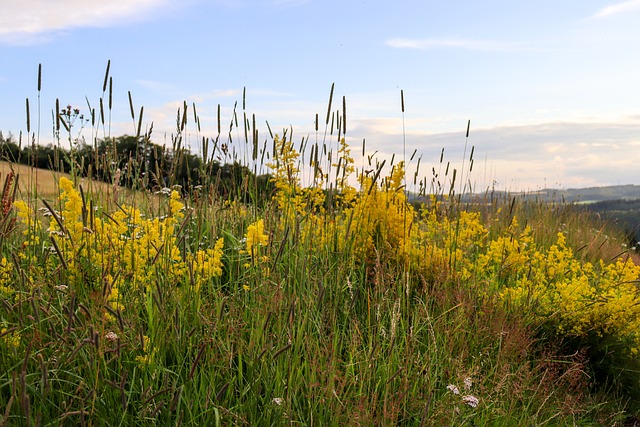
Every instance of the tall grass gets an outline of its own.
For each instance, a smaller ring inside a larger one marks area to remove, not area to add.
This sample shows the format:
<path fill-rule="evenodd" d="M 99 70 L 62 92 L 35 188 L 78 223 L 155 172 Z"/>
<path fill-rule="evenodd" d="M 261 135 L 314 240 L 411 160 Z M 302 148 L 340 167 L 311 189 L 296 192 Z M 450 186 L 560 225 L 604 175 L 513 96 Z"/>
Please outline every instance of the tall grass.
<path fill-rule="evenodd" d="M 633 304 L 606 311 L 606 300 L 629 295 L 607 266 L 622 263 L 616 273 L 638 279 L 631 254 L 622 253 L 619 235 L 585 214 L 563 204 L 530 203 L 511 198 L 465 203 L 455 193 L 456 175 L 464 192 L 466 171 L 440 170 L 420 180 L 426 200 L 417 209 L 407 202 L 403 162 L 368 160 L 363 142 L 363 166 L 358 168 L 342 138 L 346 132 L 346 99 L 341 110 L 332 111 L 333 85 L 323 133 L 316 128 L 315 142 L 292 140 L 292 129 L 260 141 L 253 116 L 234 111 L 227 136 L 223 135 L 219 107 L 216 137 L 201 137 L 204 170 L 216 159 L 243 159 L 253 172 L 233 196 L 223 198 L 215 191 L 220 175 L 185 194 L 169 190 L 153 196 L 144 184 L 134 194 L 117 191 L 119 185 L 82 187 L 76 176 L 57 180 L 60 189 L 42 199 L 8 181 L 2 200 L 0 278 L 1 308 L 0 397 L 3 425 L 287 425 L 621 425 L 638 415 L 634 333 L 618 322 L 605 323 L 612 315 L 636 317 Z M 558 288 L 588 275 L 596 296 L 582 306 L 589 325 L 560 312 L 545 317 L 549 298 L 561 298 Z M 108 64 L 98 111 L 90 111 L 93 137 L 110 127 L 112 96 Z M 183 104 L 172 141 L 176 162 L 184 148 L 189 106 Z M 265 204 L 242 202 L 259 199 L 258 175 L 269 170 L 274 178 L 274 197 Z M 143 133 L 143 107 L 137 117 L 129 92 L 131 118 L 141 145 L 152 138 L 151 127 Z M 567 262 L 565 271 L 552 272 L 551 256 Z M 598 294 L 607 283 L 619 293 Z M 199 117 L 193 104 L 194 125 L 200 133 Z M 73 129 L 59 111 L 55 118 Z M 600 318 L 592 313 L 595 306 L 605 313 Z M 576 270 L 592 264 L 581 277 Z M 530 294 L 516 293 L 528 285 Z"/>

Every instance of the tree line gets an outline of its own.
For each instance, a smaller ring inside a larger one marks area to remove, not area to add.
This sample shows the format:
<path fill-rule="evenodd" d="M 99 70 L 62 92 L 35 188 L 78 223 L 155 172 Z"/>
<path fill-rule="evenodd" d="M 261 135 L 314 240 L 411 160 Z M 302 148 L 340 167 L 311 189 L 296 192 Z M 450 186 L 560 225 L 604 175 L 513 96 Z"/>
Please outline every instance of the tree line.
<path fill-rule="evenodd" d="M 157 190 L 178 185 L 187 191 L 200 186 L 209 188 L 225 198 L 240 199 L 247 202 L 262 200 L 269 196 L 273 188 L 269 175 L 257 175 L 247 167 L 237 162 L 223 164 L 214 160 L 205 162 L 202 157 L 194 154 L 182 147 L 175 150 L 154 143 L 147 138 L 127 135 L 98 139 L 92 144 L 79 142 L 69 149 L 56 145 L 38 145 L 34 143 L 23 144 L 21 140 L 17 142 L 11 132 L 6 138 L 0 130 L 0 159 L 37 168 L 63 172 L 111 183 L 117 178 L 120 185 L 137 189 Z"/>

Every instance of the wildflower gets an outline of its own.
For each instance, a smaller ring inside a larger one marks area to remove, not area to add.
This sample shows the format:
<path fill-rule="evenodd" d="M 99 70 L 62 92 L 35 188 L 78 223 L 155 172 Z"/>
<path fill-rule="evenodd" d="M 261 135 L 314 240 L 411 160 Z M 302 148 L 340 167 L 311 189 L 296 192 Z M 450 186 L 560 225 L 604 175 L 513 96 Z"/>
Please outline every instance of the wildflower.
<path fill-rule="evenodd" d="M 248 226 L 246 236 L 246 253 L 253 255 L 254 251 L 254 246 L 259 246 L 268 244 L 268 236 L 264 234 L 264 221 L 261 219 Z"/>
<path fill-rule="evenodd" d="M 0 293 L 3 297 L 7 297 L 15 293 L 11 286 L 13 285 L 12 272 L 12 267 L 10 263 L 5 256 L 0 259 Z"/>
<path fill-rule="evenodd" d="M 105 339 L 109 340 L 110 341 L 115 341 L 119 339 L 118 335 L 112 331 L 110 331 L 110 332 L 106 334 Z"/>
<path fill-rule="evenodd" d="M 466 396 L 462 396 L 462 401 L 469 406 L 473 408 L 477 407 L 479 403 L 479 399 L 476 397 L 472 395 L 464 395 Z"/>
<path fill-rule="evenodd" d="M 150 364 L 151 364 L 152 361 L 150 355 L 148 354 L 143 355 L 145 356 L 140 356 L 140 355 L 135 357 L 136 362 L 143 368 Z"/>
<path fill-rule="evenodd" d="M 222 275 L 222 260 L 224 244 L 224 238 L 219 238 L 216 242 L 214 248 L 210 248 L 203 250 L 198 250 L 193 258 L 195 264 L 194 273 L 196 273 L 196 286 L 199 290 L 200 285 L 213 277 L 218 277 Z"/>
<path fill-rule="evenodd" d="M 42 214 L 43 217 L 52 217 L 53 215 L 51 211 L 47 208 L 46 207 L 42 207 L 37 210 Z M 53 211 L 57 214 L 55 215 L 60 215 L 60 213 L 56 211 Z"/>
<path fill-rule="evenodd" d="M 135 359 L 141 367 L 145 367 L 153 363 L 155 354 L 157 349 L 152 348 L 150 344 L 150 338 L 144 334 L 142 342 L 142 349 L 143 355 L 138 355 Z"/>
<path fill-rule="evenodd" d="M 447 389 L 451 391 L 453 394 L 458 395 L 460 394 L 460 392 L 458 388 L 453 384 L 449 384 L 447 387 Z"/>
<path fill-rule="evenodd" d="M 470 377 L 466 377 L 464 380 L 464 387 L 467 391 L 471 389 L 473 383 L 471 378 Z"/>
<path fill-rule="evenodd" d="M 170 211 L 170 215 L 177 219 L 181 219 L 184 215 L 180 212 L 184 209 L 184 204 L 179 202 L 180 194 L 177 190 L 173 190 L 170 195 L 169 205 Z"/>
<path fill-rule="evenodd" d="M 247 291 L 247 293 L 250 289 L 251 288 L 247 285 L 243 285 L 244 292 L 245 291 Z"/>
<path fill-rule="evenodd" d="M 277 398 L 273 398 L 272 401 L 274 403 L 277 405 L 282 405 L 284 401 L 284 399 L 279 397 L 275 397 Z"/>
<path fill-rule="evenodd" d="M 5 343 L 8 347 L 16 349 L 20 346 L 21 338 L 19 332 L 16 331 L 15 328 L 8 329 L 3 326 L 0 330 L 1 341 Z"/>
<path fill-rule="evenodd" d="M 13 295 L 15 291 L 10 287 L 0 284 L 0 297 L 4 298 L 2 299 L 7 299 Z"/>
<path fill-rule="evenodd" d="M 62 214 L 66 226 L 75 223 L 82 214 L 82 209 L 83 203 L 80 195 L 77 190 L 74 189 L 73 182 L 65 177 L 61 177 L 59 181 L 59 186 L 62 191 L 60 197 L 60 199 L 64 201 L 64 208 Z"/>

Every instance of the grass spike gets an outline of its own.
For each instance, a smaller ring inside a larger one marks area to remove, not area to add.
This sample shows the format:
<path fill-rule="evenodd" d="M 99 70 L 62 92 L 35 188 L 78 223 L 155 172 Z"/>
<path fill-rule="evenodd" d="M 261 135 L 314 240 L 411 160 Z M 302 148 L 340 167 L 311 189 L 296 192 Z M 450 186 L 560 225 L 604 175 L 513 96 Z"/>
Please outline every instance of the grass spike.
<path fill-rule="evenodd" d="M 106 92 L 107 85 L 109 77 L 110 67 L 110 58 L 107 63 L 105 74 L 102 91 L 103 93 Z"/>
<path fill-rule="evenodd" d="M 27 133 L 30 133 L 30 128 L 31 130 L 30 123 L 30 113 L 29 102 L 29 98 L 26 98 L 26 117 L 27 129 Z"/>
<path fill-rule="evenodd" d="M 326 123 L 324 123 L 328 126 L 331 113 L 331 109 L 333 96 L 335 83 L 332 83 L 329 100 L 326 118 Z"/>
<path fill-rule="evenodd" d="M 38 66 L 37 83 L 37 91 L 40 92 L 41 92 L 42 86 L 42 65 L 40 62 Z"/>

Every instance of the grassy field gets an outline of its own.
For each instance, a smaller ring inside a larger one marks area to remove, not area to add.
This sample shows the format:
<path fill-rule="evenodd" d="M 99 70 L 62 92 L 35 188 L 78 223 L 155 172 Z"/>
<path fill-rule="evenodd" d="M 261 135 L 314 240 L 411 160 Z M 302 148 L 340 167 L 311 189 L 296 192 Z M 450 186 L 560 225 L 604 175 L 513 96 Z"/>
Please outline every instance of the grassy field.
<path fill-rule="evenodd" d="M 0 177 L 4 178 L 11 172 L 20 176 L 19 181 L 18 192 L 25 197 L 33 196 L 37 195 L 46 198 L 57 197 L 59 193 L 58 191 L 57 182 L 61 175 L 69 177 L 69 175 L 53 171 L 45 170 L 34 168 L 24 165 L 6 161 L 0 161 Z M 108 187 L 105 183 L 91 182 L 91 186 L 96 185 L 95 190 L 102 192 L 107 191 Z M 87 186 L 88 181 L 83 183 Z"/>
<path fill-rule="evenodd" d="M 125 187 L 83 177 L 72 177 L 67 173 L 35 168 L 29 166 L 8 161 L 0 161 L 0 179 L 3 184 L 8 174 L 12 174 L 18 183 L 15 197 L 19 200 L 30 201 L 36 209 L 45 207 L 41 199 L 51 202 L 59 198 L 61 192 L 58 183 L 61 176 L 75 181 L 77 189 L 81 187 L 103 205 L 109 208 L 114 207 L 113 201 L 135 205 L 141 203 L 157 209 L 160 202 L 159 195 L 147 192 L 135 191 Z"/>
<path fill-rule="evenodd" d="M 464 204 L 433 180 L 427 204 L 413 207 L 405 197 L 405 162 L 386 165 L 379 161 L 358 170 L 339 128 L 319 135 L 329 149 L 324 159 L 316 146 L 305 162 L 285 133 L 270 140 L 268 162 L 276 190 L 264 207 L 217 196 L 206 183 L 187 194 L 176 188 L 164 191 L 158 204 L 141 189 L 142 196 L 113 195 L 111 185 L 87 183 L 82 194 L 72 177 L 21 169 L 18 196 L 13 202 L 10 184 L 3 194 L 0 227 L 0 414 L 3 425 L 432 425 L 507 426 L 636 425 L 640 411 L 640 330 L 639 263 L 616 232 L 574 206 L 527 202 L 512 197 Z M 314 182 L 303 187 L 300 177 L 304 167 L 310 168 Z M 456 173 L 440 178 L 454 189 Z M 247 182 L 243 191 L 254 193 L 257 183 Z M 343 111 L 334 122 L 346 125 Z M 3 178 L 12 167 L 3 163 Z"/>

